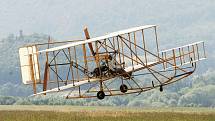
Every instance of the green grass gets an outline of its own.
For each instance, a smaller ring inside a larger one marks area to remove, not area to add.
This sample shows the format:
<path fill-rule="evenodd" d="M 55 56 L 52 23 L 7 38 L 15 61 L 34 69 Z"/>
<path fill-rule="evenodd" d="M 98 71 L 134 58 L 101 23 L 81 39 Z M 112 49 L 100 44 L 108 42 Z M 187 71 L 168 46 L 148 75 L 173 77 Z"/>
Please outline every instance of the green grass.
<path fill-rule="evenodd" d="M 77 106 L 0 106 L 0 121 L 132 121 L 187 121 L 215 121 L 215 111 L 214 109 L 204 108 L 134 108 L 112 107 L 89 107 L 83 106 L 85 107 Z"/>

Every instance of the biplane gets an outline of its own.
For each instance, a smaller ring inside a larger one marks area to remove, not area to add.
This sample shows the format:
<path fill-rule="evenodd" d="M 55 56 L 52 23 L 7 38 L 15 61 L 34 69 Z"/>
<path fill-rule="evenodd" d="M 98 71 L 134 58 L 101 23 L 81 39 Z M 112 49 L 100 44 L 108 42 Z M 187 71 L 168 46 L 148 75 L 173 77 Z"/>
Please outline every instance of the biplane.
<path fill-rule="evenodd" d="M 160 91 L 163 91 L 163 87 L 177 81 L 189 76 L 196 70 L 196 66 L 198 61 L 206 59 L 205 49 L 203 41 L 165 50 L 160 50 L 157 33 L 157 25 L 145 25 L 107 34 L 99 37 L 91 38 L 86 27 L 84 29 L 85 39 L 78 40 L 58 41 L 53 41 L 50 37 L 47 43 L 33 44 L 24 46 L 19 49 L 20 64 L 21 68 L 22 82 L 28 85 L 32 85 L 34 94 L 31 96 L 42 95 L 46 95 L 49 93 L 63 92 L 63 96 L 68 99 L 77 98 L 89 98 L 96 97 L 99 99 L 103 99 L 107 96 L 123 95 L 136 93 L 138 94 L 158 87 Z"/>

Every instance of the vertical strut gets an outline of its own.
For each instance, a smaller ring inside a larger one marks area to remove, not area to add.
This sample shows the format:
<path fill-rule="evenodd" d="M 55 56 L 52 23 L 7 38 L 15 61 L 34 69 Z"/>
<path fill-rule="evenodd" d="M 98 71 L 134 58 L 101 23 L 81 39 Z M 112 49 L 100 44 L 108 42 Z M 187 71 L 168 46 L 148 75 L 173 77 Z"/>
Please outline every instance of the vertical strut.
<path fill-rule="evenodd" d="M 144 52 L 145 58 L 145 64 L 147 67 L 147 56 L 146 47 L 145 43 L 146 45 L 145 41 L 143 28 L 141 32 L 142 32 L 143 45 Z"/>
<path fill-rule="evenodd" d="M 196 52 L 197 50 L 197 57 L 199 61 L 199 55 L 198 44 L 196 44 L 196 50 L 197 48 Z"/>
<path fill-rule="evenodd" d="M 73 86 L 75 86 L 74 83 L 74 78 L 73 65 L 72 56 L 71 55 L 70 48 L 68 48 L 69 55 L 70 59 L 70 67 L 72 79 L 73 80 L 72 83 L 73 81 Z"/>
<path fill-rule="evenodd" d="M 119 40 L 117 36 L 117 43 L 118 49 L 119 59 L 120 65 L 122 63 L 121 60 L 121 56 L 120 51 Z"/>
<path fill-rule="evenodd" d="M 203 48 L 204 54 L 204 58 L 206 58 L 206 55 L 204 43 L 203 41 Z"/>
<path fill-rule="evenodd" d="M 158 42 L 157 31 L 156 26 L 154 27 L 155 31 L 156 43 L 157 51 L 158 61 L 160 61 L 159 48 Z"/>
<path fill-rule="evenodd" d="M 183 65 L 185 63 L 185 59 L 184 50 L 182 46 L 182 53 L 183 61 Z"/>
<path fill-rule="evenodd" d="M 46 91 L 47 89 L 47 82 L 49 79 L 49 69 L 48 56 L 48 52 L 46 52 L 46 60 L 45 67 L 44 76 L 43 87 L 43 91 Z M 46 95 L 46 93 L 43 94 Z"/>
<path fill-rule="evenodd" d="M 173 48 L 172 52 L 173 50 L 173 56 L 174 66 L 175 71 L 176 69 L 176 61 L 175 50 Z"/>
<path fill-rule="evenodd" d="M 95 59 L 97 67 L 98 68 L 100 72 L 99 71 L 100 75 L 100 91 L 103 91 L 102 76 L 100 65 L 100 61 L 99 54 L 98 55 L 99 51 L 98 48 L 99 50 L 98 45 L 98 41 L 95 42 L 96 50 L 96 55 L 95 53 L 96 61 Z"/>
<path fill-rule="evenodd" d="M 31 79 L 33 82 L 33 89 L 35 95 L 36 93 L 36 82 L 34 74 L 33 62 L 31 61 L 33 61 L 32 54 L 29 54 L 30 70 L 31 78 Z"/>
<path fill-rule="evenodd" d="M 138 55 L 137 51 L 137 47 L 136 43 L 137 45 L 136 40 L 136 36 L 135 32 L 133 32 L 134 36 L 134 44 L 135 50 L 136 56 L 137 54 Z M 136 62 L 137 60 L 137 56 L 136 57 Z M 137 62 L 136 64 L 138 64 Z"/>
<path fill-rule="evenodd" d="M 195 49 L 193 44 L 192 46 L 192 50 L 194 58 L 193 60 L 196 60 Z"/>
<path fill-rule="evenodd" d="M 182 66 L 182 59 L 181 48 L 179 48 L 179 52 L 180 62 Z"/>
<path fill-rule="evenodd" d="M 132 71 L 134 71 L 134 67 L 133 56 L 132 51 L 131 40 L 129 32 L 128 34 L 129 46 L 130 51 L 131 55 L 132 68 Z"/>
<path fill-rule="evenodd" d="M 125 62 L 124 51 L 123 42 L 121 40 L 121 46 L 122 50 L 121 54 L 122 52 L 121 56 L 122 54 L 122 58 L 124 65 L 123 63 L 123 68 L 125 68 Z"/>
<path fill-rule="evenodd" d="M 86 49 L 85 44 L 82 44 L 82 46 L 84 57 L 85 69 L 84 71 L 85 75 L 87 71 L 88 73 L 88 69 L 87 60 Z M 88 82 L 90 82 L 88 74 L 87 73 Z"/>
<path fill-rule="evenodd" d="M 49 75 L 50 77 L 49 70 L 49 63 L 48 59 L 49 61 L 48 56 L 48 52 L 46 52 L 46 58 L 45 69 L 44 74 L 43 87 L 43 91 L 46 91 L 47 89 L 47 82 L 50 78 Z M 49 50 L 49 44 L 51 40 L 49 35 L 48 42 L 48 47 L 47 47 Z M 46 95 L 46 93 L 43 94 Z M 39 60 L 38 61 L 39 63 Z"/>
<path fill-rule="evenodd" d="M 163 69 L 166 70 L 165 65 L 165 61 L 166 61 L 164 57 L 164 52 L 162 52 L 163 65 Z"/>

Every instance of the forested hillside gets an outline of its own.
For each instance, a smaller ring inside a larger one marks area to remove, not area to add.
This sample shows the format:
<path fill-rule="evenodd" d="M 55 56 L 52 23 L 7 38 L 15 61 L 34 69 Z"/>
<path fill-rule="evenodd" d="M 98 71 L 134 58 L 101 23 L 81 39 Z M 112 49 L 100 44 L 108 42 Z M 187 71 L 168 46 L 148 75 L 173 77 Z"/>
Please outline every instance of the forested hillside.
<path fill-rule="evenodd" d="M 66 0 L 60 1 L 55 0 L 51 1 L 36 0 L 19 2 L 12 0 L 7 2 L 0 2 L 0 32 L 0 88 L 0 104 L 56 104 L 101 105 L 116 105 L 139 106 L 199 106 L 214 107 L 215 105 L 215 59 L 215 52 L 214 48 L 215 42 L 215 19 L 214 15 L 215 9 L 215 2 L 212 0 L 201 1 L 185 0 L 179 1 L 175 0 L 161 1 L 157 0 L 149 1 L 129 1 L 113 0 L 107 1 L 93 0 L 90 2 L 75 0 L 71 2 Z M 134 95 L 118 97 L 111 97 L 99 102 L 97 99 L 83 100 L 64 100 L 56 96 L 49 96 L 45 98 L 40 97 L 32 98 L 24 98 L 32 93 L 31 87 L 25 86 L 21 83 L 18 52 L 18 48 L 26 44 L 32 43 L 47 42 L 48 35 L 59 41 L 70 39 L 84 39 L 82 30 L 84 25 L 88 25 L 92 37 L 103 35 L 105 33 L 127 28 L 147 24 L 155 24 L 159 25 L 158 31 L 159 41 L 161 49 L 165 49 L 186 44 L 197 41 L 204 41 L 206 46 L 207 60 L 200 62 L 196 72 L 190 77 L 182 80 L 165 88 L 165 92 L 161 93 L 157 90 L 150 91 L 137 96 Z"/>

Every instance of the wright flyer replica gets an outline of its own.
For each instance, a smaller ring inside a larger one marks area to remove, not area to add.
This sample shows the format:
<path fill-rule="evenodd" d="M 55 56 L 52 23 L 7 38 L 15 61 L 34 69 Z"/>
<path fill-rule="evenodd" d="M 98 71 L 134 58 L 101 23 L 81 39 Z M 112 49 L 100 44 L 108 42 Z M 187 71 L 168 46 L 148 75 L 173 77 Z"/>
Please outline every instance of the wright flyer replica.
<path fill-rule="evenodd" d="M 182 79 L 191 75 L 196 69 L 197 62 L 206 58 L 204 43 L 203 41 L 165 50 L 160 50 L 157 34 L 157 25 L 147 25 L 145 26 L 141 26 L 115 32 L 100 37 L 90 38 L 87 28 L 84 28 L 85 39 L 81 40 L 73 40 L 58 42 L 52 42 L 51 39 L 46 43 L 28 45 L 23 47 L 19 48 L 20 63 L 23 83 L 28 85 L 32 85 L 34 93 L 33 96 L 38 95 L 46 95 L 49 93 L 63 92 L 63 96 L 68 99 L 75 98 L 87 98 L 96 97 L 103 100 L 105 96 L 126 95 L 124 94 L 141 93 L 156 88 L 162 91 L 164 86 Z"/>

